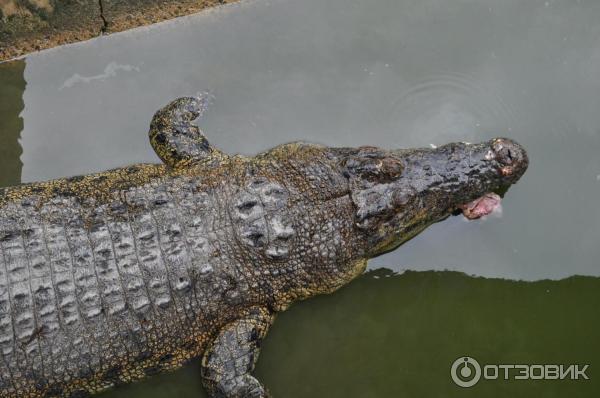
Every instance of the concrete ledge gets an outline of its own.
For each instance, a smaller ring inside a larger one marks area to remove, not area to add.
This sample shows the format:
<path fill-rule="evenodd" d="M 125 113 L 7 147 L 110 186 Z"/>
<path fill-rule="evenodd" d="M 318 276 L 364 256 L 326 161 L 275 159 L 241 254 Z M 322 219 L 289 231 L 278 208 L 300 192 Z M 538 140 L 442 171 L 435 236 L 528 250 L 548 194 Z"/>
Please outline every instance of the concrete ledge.
<path fill-rule="evenodd" d="M 11 59 L 36 51 L 60 45 L 89 39 L 104 34 L 121 31 L 197 12 L 205 8 L 232 2 L 237 0 L 0 0 L 0 61 Z"/>

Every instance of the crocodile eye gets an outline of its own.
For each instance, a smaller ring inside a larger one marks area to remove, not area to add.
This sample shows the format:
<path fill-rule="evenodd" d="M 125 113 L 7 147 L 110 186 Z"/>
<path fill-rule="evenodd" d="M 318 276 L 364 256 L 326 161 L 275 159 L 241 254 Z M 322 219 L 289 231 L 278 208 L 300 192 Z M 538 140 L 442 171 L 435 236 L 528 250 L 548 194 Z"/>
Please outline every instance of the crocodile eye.
<path fill-rule="evenodd" d="M 402 172 L 403 166 L 399 159 L 382 150 L 370 147 L 363 147 L 357 154 L 347 159 L 344 164 L 347 176 L 356 176 L 364 180 L 383 183 L 392 181 L 399 177 Z"/>

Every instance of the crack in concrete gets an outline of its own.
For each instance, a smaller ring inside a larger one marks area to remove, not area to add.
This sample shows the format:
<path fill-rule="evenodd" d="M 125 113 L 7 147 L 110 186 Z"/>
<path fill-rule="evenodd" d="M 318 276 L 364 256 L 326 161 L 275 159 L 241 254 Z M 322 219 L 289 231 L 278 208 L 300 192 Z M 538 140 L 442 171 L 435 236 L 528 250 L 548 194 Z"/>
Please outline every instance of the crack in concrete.
<path fill-rule="evenodd" d="M 240 0 L 157 0 L 145 2 L 110 2 L 110 0 L 80 1 L 69 2 L 63 7 L 55 8 L 53 13 L 48 14 L 51 27 L 44 24 L 36 23 L 36 15 L 18 15 L 15 26 L 8 24 L 1 19 L 1 15 L 6 11 L 2 5 L 7 2 L 16 2 L 20 4 L 20 0 L 0 0 L 0 31 L 1 35 L 0 44 L 0 62 L 23 56 L 29 53 L 57 46 L 89 39 L 167 20 L 184 15 L 192 14 L 213 6 L 235 2 Z M 48 0 L 30 0 L 30 2 L 45 2 Z M 22 29 L 31 25 L 32 29 Z"/>
<path fill-rule="evenodd" d="M 104 14 L 103 0 L 98 0 L 99 4 L 100 13 L 100 17 L 102 21 L 102 25 L 101 29 L 100 34 L 101 35 L 106 33 L 108 28 L 108 22 L 105 17 Z"/>

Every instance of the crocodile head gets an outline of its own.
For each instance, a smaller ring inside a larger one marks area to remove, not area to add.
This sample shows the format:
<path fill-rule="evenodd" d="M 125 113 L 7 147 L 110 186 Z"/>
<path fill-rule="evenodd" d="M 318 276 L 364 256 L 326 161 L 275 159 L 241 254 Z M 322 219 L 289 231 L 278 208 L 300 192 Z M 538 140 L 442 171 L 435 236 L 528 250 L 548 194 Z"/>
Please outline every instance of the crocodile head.
<path fill-rule="evenodd" d="M 508 187 L 518 181 L 528 167 L 528 157 L 523 147 L 514 141 L 506 138 L 498 138 L 478 144 L 452 143 L 436 148 L 430 148 L 388 151 L 373 147 L 361 147 L 343 157 L 344 171 L 350 183 L 351 198 L 356 207 L 355 221 L 357 228 L 365 232 L 369 257 L 391 250 L 420 232 L 428 226 L 462 209 L 467 218 L 475 218 L 490 212 Z"/>

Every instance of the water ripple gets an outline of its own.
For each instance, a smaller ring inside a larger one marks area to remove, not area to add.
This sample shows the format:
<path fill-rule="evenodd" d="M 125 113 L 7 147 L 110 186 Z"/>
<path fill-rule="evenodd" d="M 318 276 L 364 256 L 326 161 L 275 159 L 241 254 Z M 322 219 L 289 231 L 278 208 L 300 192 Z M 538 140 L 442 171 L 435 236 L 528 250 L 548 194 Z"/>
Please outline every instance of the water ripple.
<path fill-rule="evenodd" d="M 463 73 L 453 72 L 441 74 L 432 75 L 403 91 L 389 106 L 390 119 L 408 125 L 416 133 L 425 133 L 429 135 L 444 132 L 426 131 L 430 129 L 438 129 L 457 132 L 461 134 L 474 134 L 481 126 L 505 129 L 511 130 L 510 126 L 516 122 L 518 113 L 514 107 L 503 99 L 497 91 L 491 87 L 482 85 L 478 78 Z"/>

